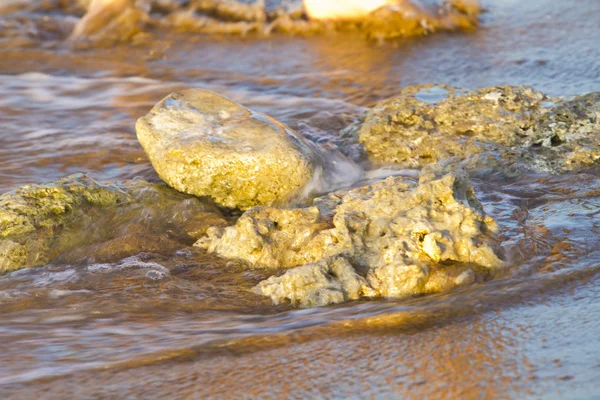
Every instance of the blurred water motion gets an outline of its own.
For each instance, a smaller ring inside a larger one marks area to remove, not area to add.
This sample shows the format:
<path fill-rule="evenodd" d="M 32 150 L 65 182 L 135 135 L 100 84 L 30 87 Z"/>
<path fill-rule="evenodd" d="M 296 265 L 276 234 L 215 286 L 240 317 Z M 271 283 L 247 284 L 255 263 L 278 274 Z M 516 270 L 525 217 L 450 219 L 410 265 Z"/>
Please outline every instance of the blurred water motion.
<path fill-rule="evenodd" d="M 600 284 L 599 169 L 586 173 L 551 177 L 529 176 L 515 182 L 474 181 L 475 188 L 486 209 L 502 225 L 510 262 L 509 273 L 501 279 L 444 294 L 393 302 L 356 302 L 321 309 L 299 310 L 277 306 L 247 290 L 267 274 L 207 255 L 182 243 L 163 251 L 126 254 L 123 259 L 81 262 L 67 254 L 53 264 L 0 276 L 0 393 L 3 398 L 187 397 L 490 398 L 591 398 L 597 395 L 600 367 L 599 314 Z M 356 33 L 302 37 L 281 35 L 251 38 L 180 33 L 167 29 L 153 31 L 149 37 L 129 45 L 75 50 L 63 42 L 77 20 L 59 13 L 21 10 L 18 19 L 0 17 L 0 193 L 30 183 L 42 183 L 79 171 L 101 180 L 157 179 L 134 135 L 135 120 L 168 93 L 191 86 L 213 90 L 279 119 L 314 140 L 333 137 L 377 101 L 395 95 L 404 84 L 439 83 L 468 88 L 505 84 L 527 84 L 556 97 L 600 90 L 599 2 L 588 0 L 572 3 L 550 0 L 524 2 L 485 0 L 480 29 L 466 34 L 444 33 L 377 44 Z M 89 246 L 90 257 L 101 249 Z"/>

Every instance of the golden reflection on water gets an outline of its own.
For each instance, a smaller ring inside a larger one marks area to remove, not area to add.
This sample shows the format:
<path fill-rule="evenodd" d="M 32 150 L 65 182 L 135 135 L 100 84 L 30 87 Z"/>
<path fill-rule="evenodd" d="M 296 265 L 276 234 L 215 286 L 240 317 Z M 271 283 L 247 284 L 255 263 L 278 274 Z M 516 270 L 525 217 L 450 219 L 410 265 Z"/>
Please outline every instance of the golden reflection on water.
<path fill-rule="evenodd" d="M 254 342 L 247 342 L 240 350 L 216 349 L 208 354 L 184 352 L 177 353 L 177 361 L 145 365 L 125 365 L 113 370 L 76 373 L 58 381 L 38 384 L 47 389 L 49 394 L 72 393 L 101 395 L 130 394 L 161 396 L 175 394 L 179 397 L 276 398 L 370 398 L 379 396 L 412 399 L 432 398 L 449 399 L 483 399 L 502 398 L 508 393 L 519 394 L 533 376 L 531 363 L 521 352 L 519 343 L 529 334 L 492 313 L 492 317 L 480 315 L 444 326 L 438 324 L 413 330 L 389 329 L 380 332 L 351 330 L 318 330 L 290 336 L 265 337 Z"/>

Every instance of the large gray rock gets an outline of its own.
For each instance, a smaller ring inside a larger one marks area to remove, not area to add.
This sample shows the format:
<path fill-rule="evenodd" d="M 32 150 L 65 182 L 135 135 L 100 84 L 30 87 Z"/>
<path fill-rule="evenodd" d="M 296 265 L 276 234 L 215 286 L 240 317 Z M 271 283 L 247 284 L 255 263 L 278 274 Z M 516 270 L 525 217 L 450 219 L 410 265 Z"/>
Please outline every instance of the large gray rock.
<path fill-rule="evenodd" d="M 171 94 L 156 105 L 148 115 L 139 119 L 136 126 L 138 138 L 158 174 L 167 184 L 180 191 L 200 196 L 209 196 L 222 206 L 245 209 L 258 205 L 270 205 L 278 201 L 284 201 L 307 190 L 333 183 L 341 175 L 338 170 L 347 164 L 353 175 L 360 175 L 358 168 L 341 156 L 327 157 L 313 144 L 308 143 L 287 127 L 270 117 L 248 109 L 226 98 L 212 92 L 196 89 L 191 89 Z"/>

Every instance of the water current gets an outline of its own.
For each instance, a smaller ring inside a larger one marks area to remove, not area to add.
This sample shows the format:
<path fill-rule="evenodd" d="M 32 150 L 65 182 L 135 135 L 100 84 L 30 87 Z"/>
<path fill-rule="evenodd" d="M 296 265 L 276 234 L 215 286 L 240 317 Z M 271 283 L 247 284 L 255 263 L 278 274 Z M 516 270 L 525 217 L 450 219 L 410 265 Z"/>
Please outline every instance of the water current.
<path fill-rule="evenodd" d="M 441 294 L 394 301 L 357 301 L 330 307 L 302 310 L 277 305 L 247 290 L 270 274 L 210 255 L 191 246 L 192 242 L 172 239 L 167 221 L 139 217 L 153 241 L 168 235 L 172 242 L 154 247 L 133 244 L 116 253 L 99 243 L 83 243 L 85 258 L 75 249 L 43 267 L 20 270 L 0 276 L 0 393 L 2 398 L 501 398 L 597 398 L 600 389 L 600 166 L 586 172 L 561 175 L 530 175 L 513 180 L 473 179 L 474 188 L 486 211 L 500 223 L 509 266 L 504 277 Z M 44 183 L 79 171 L 99 180 L 116 181 L 139 177 L 159 181 L 135 136 L 135 121 L 164 96 L 179 89 L 194 87 L 210 89 L 278 119 L 311 139 L 331 138 L 378 101 L 393 96 L 408 84 L 437 83 L 470 89 L 502 84 L 527 85 L 553 96 L 569 96 L 600 90 L 600 1 L 567 2 L 559 0 L 484 0 L 479 29 L 464 33 L 440 33 L 379 43 L 352 32 L 297 36 L 278 33 L 268 36 L 210 35 L 157 29 L 139 43 L 75 49 L 66 44 L 59 28 L 43 33 L 39 21 L 72 27 L 76 17 L 62 17 L 51 8 L 45 12 L 21 10 L 16 17 L 4 8 L 0 25 L 0 194 L 29 183 Z M 81 232 L 94 231 L 93 220 Z"/>

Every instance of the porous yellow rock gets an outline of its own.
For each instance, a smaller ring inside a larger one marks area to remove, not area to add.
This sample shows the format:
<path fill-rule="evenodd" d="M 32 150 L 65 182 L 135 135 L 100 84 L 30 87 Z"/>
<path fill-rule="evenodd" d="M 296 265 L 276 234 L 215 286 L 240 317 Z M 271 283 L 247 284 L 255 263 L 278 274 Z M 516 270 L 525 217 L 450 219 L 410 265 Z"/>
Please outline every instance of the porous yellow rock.
<path fill-rule="evenodd" d="M 258 293 L 270 297 L 275 305 L 288 301 L 292 304 L 302 307 L 316 307 L 339 303 L 350 300 L 356 300 L 363 296 L 372 296 L 376 293 L 371 289 L 365 279 L 358 274 L 346 259 L 339 257 L 335 257 L 321 260 L 314 264 L 310 264 L 291 269 L 281 276 L 273 276 L 258 284 L 254 289 Z"/>
<path fill-rule="evenodd" d="M 410 168 L 424 167 L 451 170 L 457 166 L 470 171 L 493 171 L 511 174 L 527 171 L 550 173 L 558 173 L 589 168 L 600 159 L 600 142 L 598 138 L 600 130 L 600 93 L 596 92 L 576 97 L 568 101 L 550 98 L 530 88 L 505 86 L 480 89 L 474 92 L 462 91 L 451 87 L 425 85 L 406 88 L 399 96 L 382 102 L 368 112 L 362 124 L 350 126 L 343 133 L 357 138 L 362 144 L 369 158 L 376 163 L 391 163 Z"/>
<path fill-rule="evenodd" d="M 413 294 L 432 293 L 468 283 L 476 279 L 484 279 L 503 265 L 497 234 L 498 229 L 494 220 L 485 214 L 466 176 L 452 173 L 441 177 L 430 174 L 423 177 L 420 182 L 400 177 L 391 177 L 381 182 L 315 199 L 314 206 L 302 209 L 284 210 L 268 207 L 258 207 L 248 211 L 232 227 L 208 229 L 208 236 L 195 244 L 226 258 L 242 259 L 256 267 L 283 268 L 301 267 L 283 275 L 295 281 L 314 280 L 323 273 L 312 269 L 321 261 L 337 257 L 345 258 L 368 283 L 369 296 L 399 297 Z M 283 280 L 275 280 L 270 283 L 284 284 Z M 302 304 L 295 296 L 293 301 Z"/>
<path fill-rule="evenodd" d="M 528 139 L 527 133 L 536 123 L 538 118 L 547 111 L 541 106 L 547 99 L 544 95 L 527 87 L 515 87 L 505 86 L 480 89 L 474 92 L 467 92 L 448 87 L 413 86 L 403 90 L 399 96 L 382 102 L 368 112 L 362 125 L 358 137 L 371 159 L 381 163 L 392 163 L 411 168 L 416 168 L 451 158 L 464 159 L 470 156 L 501 146 L 518 146 L 526 143 Z M 436 90 L 438 97 L 433 100 L 427 99 L 429 90 Z"/>

